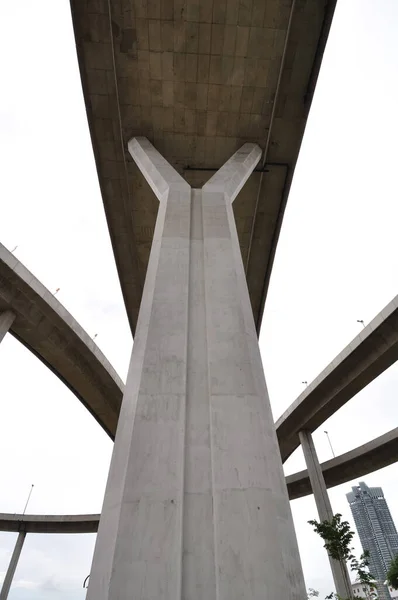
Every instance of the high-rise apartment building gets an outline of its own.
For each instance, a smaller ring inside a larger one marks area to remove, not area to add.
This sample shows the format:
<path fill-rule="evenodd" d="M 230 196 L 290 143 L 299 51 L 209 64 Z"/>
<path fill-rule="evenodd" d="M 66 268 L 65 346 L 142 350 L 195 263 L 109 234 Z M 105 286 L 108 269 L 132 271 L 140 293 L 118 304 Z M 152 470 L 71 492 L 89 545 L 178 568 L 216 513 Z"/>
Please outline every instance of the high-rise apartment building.
<path fill-rule="evenodd" d="M 379 582 L 384 582 L 392 559 L 398 554 L 398 535 L 381 487 L 368 487 L 364 482 L 360 482 L 358 486 L 352 487 L 352 491 L 346 495 L 350 506 L 363 549 L 370 551 L 369 565 L 370 571 Z"/>

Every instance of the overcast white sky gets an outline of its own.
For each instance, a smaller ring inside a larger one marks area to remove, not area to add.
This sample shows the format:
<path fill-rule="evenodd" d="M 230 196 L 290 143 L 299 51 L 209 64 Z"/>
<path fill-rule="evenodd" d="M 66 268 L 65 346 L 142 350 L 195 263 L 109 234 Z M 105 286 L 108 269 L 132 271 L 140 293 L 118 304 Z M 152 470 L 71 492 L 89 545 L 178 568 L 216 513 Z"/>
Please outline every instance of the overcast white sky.
<path fill-rule="evenodd" d="M 275 419 L 303 391 L 302 380 L 310 380 L 360 331 L 357 319 L 371 320 L 397 292 L 398 257 L 396 160 L 398 88 L 397 0 L 339 0 L 280 238 L 261 335 L 261 348 Z M 0 241 L 11 250 L 17 245 L 16 256 L 52 291 L 60 287 L 59 298 L 91 336 L 98 333 L 97 343 L 124 379 L 132 346 L 102 206 L 81 93 L 68 0 L 0 0 L 0 62 L 2 85 L 0 100 L 0 162 L 1 166 Z M 9 335 L 0 347 L 0 512 L 22 512 L 31 483 L 35 485 L 28 512 L 43 513 L 100 512 L 112 446 L 107 436 L 63 384 Z M 86 597 L 81 584 L 89 572 L 95 536 L 52 536 L 28 535 L 9 600 L 79 600 Z M 331 457 L 323 429 L 328 429 L 337 455 L 395 427 L 398 421 L 398 369 L 395 365 L 314 433 L 321 461 Z M 327 594 L 333 587 L 326 554 L 307 521 L 317 515 L 312 497 L 292 502 L 292 506 L 307 585 Z M 381 485 L 398 525 L 398 467 L 394 465 L 364 478 L 371 485 Z M 0 533 L 0 580 L 6 569 L 17 535 Z M 350 483 L 330 490 L 334 510 L 351 519 L 345 497 Z M 287 474 L 305 467 L 300 450 L 285 464 Z"/>

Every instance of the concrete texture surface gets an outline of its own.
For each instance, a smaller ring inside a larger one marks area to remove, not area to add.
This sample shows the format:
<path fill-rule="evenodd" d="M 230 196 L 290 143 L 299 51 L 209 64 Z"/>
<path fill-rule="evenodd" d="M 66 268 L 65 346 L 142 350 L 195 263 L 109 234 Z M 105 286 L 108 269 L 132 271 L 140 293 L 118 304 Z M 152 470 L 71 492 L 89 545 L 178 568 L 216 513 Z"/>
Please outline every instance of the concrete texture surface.
<path fill-rule="evenodd" d="M 301 430 L 315 431 L 318 427 L 372 381 L 398 360 L 398 296 L 396 296 L 335 358 L 304 391 L 276 422 L 277 433 L 283 462 L 289 457 L 300 444 L 298 433 Z"/>
<path fill-rule="evenodd" d="M 267 150 L 265 170 L 257 206 L 258 176 L 246 193 L 246 201 L 237 199 L 234 207 L 239 238 L 256 326 L 259 331 L 278 235 L 336 1 L 298 0 L 294 2 L 283 0 L 251 0 L 245 3 L 234 0 L 163 0 L 158 2 L 93 0 L 88 2 L 70 0 L 82 83 L 93 146 L 106 214 L 127 311 L 133 333 L 136 327 L 158 207 L 147 186 L 127 151 L 127 142 L 134 136 L 146 136 L 174 167 L 189 180 L 188 173 L 200 179 L 201 169 L 216 170 L 245 142 L 255 142 Z M 197 181 L 193 186 L 201 188 L 205 181 Z"/>
<path fill-rule="evenodd" d="M 10 333 L 31 351 L 64 382 L 79 399 L 109 435 L 114 438 L 124 387 L 123 383 L 105 357 L 93 341 L 63 306 L 4 246 L 0 244 L 0 336 L 7 318 L 10 328 Z M 11 311 L 15 316 L 13 322 L 7 311 Z"/>
<path fill-rule="evenodd" d="M 129 147 L 160 203 L 136 335 L 116 437 L 86 600 L 117 600 L 160 598 L 167 600 L 186 599 L 253 600 L 282 598 L 300 600 L 306 595 L 283 471 L 269 403 L 231 203 L 262 154 L 256 144 L 245 144 L 201 190 L 193 190 L 145 139 L 131 140 Z"/>

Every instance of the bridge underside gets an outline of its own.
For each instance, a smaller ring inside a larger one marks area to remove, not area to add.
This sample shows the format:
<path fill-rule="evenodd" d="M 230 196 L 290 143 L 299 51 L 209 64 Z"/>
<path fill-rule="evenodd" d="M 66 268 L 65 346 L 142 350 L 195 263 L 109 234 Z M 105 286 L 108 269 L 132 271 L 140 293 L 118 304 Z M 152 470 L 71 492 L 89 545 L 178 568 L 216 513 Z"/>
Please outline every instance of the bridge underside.
<path fill-rule="evenodd" d="M 255 142 L 267 150 L 263 177 L 255 172 L 233 206 L 256 326 L 259 331 L 277 241 L 291 181 L 336 1 L 300 0 L 253 0 L 242 2 L 235 0 L 165 0 L 156 2 L 92 0 L 85 2 L 70 0 L 84 94 L 92 140 L 108 224 L 131 329 L 135 330 L 157 212 L 158 203 L 127 152 L 127 141 L 136 136 L 146 136 L 191 185 L 199 187 L 245 142 Z"/>
<path fill-rule="evenodd" d="M 113 438 L 116 430 L 124 387 L 123 383 L 105 357 L 93 341 L 71 315 L 47 289 L 24 266 L 21 262 L 0 243 L 0 321 L 3 314 L 7 312 L 13 315 L 9 331 L 19 341 L 47 366 L 78 398 L 108 434 Z"/>

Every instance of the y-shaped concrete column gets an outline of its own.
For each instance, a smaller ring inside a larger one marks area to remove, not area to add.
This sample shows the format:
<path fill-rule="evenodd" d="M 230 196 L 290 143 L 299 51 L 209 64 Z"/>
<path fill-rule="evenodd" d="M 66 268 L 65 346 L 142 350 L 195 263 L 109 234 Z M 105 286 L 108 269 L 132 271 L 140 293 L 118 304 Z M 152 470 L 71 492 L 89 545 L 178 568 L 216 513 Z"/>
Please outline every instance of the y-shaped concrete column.
<path fill-rule="evenodd" d="M 14 549 L 7 572 L 4 580 L 0 594 L 0 600 L 7 600 L 13 579 L 18 563 L 19 559 L 26 536 L 26 532 L 19 532 L 17 540 Z"/>
<path fill-rule="evenodd" d="M 11 326 L 15 319 L 15 314 L 11 311 L 8 310 L 1 313 L 0 314 L 0 342 L 1 342 L 6 334 L 9 330 Z"/>
<path fill-rule="evenodd" d="M 310 481 L 319 516 L 320 521 L 332 521 L 333 517 L 333 513 L 322 471 L 317 455 L 312 436 L 309 431 L 300 431 L 299 436 L 302 447 Z M 353 594 L 348 570 L 344 560 L 339 561 L 333 559 L 329 556 L 331 568 L 337 594 L 342 598 L 347 599 L 353 598 Z"/>
<path fill-rule="evenodd" d="M 305 590 L 286 487 L 262 366 L 231 203 L 262 156 L 259 146 L 246 143 L 201 190 L 193 190 L 144 138 L 131 139 L 128 149 L 160 201 L 159 210 L 124 398 L 120 417 L 89 584 L 87 600 L 304 600 Z"/>

